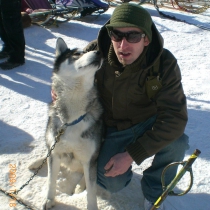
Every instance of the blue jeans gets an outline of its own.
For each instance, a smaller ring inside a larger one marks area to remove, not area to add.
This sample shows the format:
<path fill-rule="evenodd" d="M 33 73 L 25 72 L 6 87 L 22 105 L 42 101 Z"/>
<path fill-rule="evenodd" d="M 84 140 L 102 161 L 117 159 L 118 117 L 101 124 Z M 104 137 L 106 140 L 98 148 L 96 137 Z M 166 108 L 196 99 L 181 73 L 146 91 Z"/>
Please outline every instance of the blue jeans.
<path fill-rule="evenodd" d="M 116 192 L 124 188 L 131 181 L 132 175 L 132 167 L 129 168 L 127 172 L 121 175 L 114 177 L 108 177 L 104 176 L 105 171 L 104 168 L 110 158 L 119 153 L 125 152 L 125 147 L 133 142 L 138 138 L 143 135 L 146 131 L 151 129 L 156 117 L 154 116 L 146 121 L 133 126 L 128 129 L 120 131 L 113 127 L 108 127 L 107 130 L 105 140 L 102 145 L 99 155 L 98 159 L 97 174 L 97 182 L 100 186 L 104 188 L 110 192 Z M 179 139 L 173 142 L 169 145 L 157 153 L 155 156 L 151 166 L 143 172 L 143 177 L 141 181 L 142 189 L 144 195 L 150 202 L 155 202 L 162 193 L 161 174 L 166 165 L 173 162 L 182 161 L 185 154 L 185 150 L 189 148 L 188 142 L 188 138 L 184 133 Z M 171 167 L 169 174 L 167 171 L 165 178 L 166 184 L 170 183 L 175 176 L 176 175 L 177 167 Z"/>

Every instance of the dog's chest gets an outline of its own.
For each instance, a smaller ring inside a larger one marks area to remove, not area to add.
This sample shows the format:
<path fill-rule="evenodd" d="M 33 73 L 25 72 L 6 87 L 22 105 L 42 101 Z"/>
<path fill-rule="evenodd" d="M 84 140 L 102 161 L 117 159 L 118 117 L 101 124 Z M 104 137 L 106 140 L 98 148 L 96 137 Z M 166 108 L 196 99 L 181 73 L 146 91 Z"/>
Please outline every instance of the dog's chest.
<path fill-rule="evenodd" d="M 87 123 L 78 123 L 80 124 L 68 127 L 67 127 L 64 133 L 60 138 L 60 140 L 55 149 L 57 153 L 61 154 L 65 153 L 70 154 L 74 154 L 74 157 L 78 159 L 85 159 L 89 156 L 90 156 L 95 152 L 96 148 L 96 142 L 91 139 L 87 137 L 83 137 L 83 135 L 82 135 L 85 130 L 87 130 Z"/>

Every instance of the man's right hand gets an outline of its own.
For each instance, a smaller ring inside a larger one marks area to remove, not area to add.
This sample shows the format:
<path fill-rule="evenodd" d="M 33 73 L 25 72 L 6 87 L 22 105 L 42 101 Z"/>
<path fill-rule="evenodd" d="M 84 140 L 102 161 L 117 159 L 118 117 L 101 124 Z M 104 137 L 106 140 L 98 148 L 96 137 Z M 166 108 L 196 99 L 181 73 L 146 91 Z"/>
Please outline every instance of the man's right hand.
<path fill-rule="evenodd" d="M 52 88 L 51 90 L 51 95 L 53 103 L 56 101 L 57 97 L 57 96 L 54 90 Z"/>

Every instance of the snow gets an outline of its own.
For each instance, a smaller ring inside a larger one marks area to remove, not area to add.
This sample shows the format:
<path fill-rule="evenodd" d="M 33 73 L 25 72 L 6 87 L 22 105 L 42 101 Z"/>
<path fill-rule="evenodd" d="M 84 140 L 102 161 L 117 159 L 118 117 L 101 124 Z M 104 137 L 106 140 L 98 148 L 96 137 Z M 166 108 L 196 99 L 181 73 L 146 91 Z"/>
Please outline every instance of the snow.
<path fill-rule="evenodd" d="M 88 16 L 82 19 L 60 24 L 58 28 L 54 27 L 47 29 L 34 25 L 24 30 L 26 42 L 26 64 L 10 71 L 0 71 L 0 181 L 0 188 L 4 189 L 8 191 L 19 188 L 28 181 L 33 174 L 33 171 L 28 169 L 29 165 L 41 157 L 46 157 L 47 151 L 45 145 L 44 135 L 48 116 L 47 117 L 48 104 L 51 100 L 50 90 L 52 69 L 54 59 L 55 45 L 57 37 L 62 37 L 66 42 L 70 48 L 78 47 L 81 48 L 85 47 L 88 42 L 96 38 L 100 28 L 110 17 L 114 8 L 110 8 L 107 12 L 99 16 Z M 190 137 L 190 148 L 186 153 L 185 159 L 186 161 L 195 149 L 200 149 L 201 153 L 192 166 L 194 181 L 192 188 L 188 194 L 180 197 L 167 197 L 164 203 L 168 210 L 206 210 L 210 209 L 210 178 L 209 174 L 210 162 L 210 130 L 209 126 L 210 118 L 210 40 L 210 31 L 200 29 L 192 24 L 196 24 L 210 27 L 210 10 L 202 14 L 192 14 L 162 7 L 159 9 L 167 14 L 175 16 L 190 23 L 178 22 L 160 17 L 160 16 L 152 5 L 144 4 L 143 6 L 149 11 L 157 27 L 164 38 L 164 46 L 172 52 L 176 57 L 181 70 L 184 90 L 187 98 L 189 118 L 185 133 Z M 143 210 L 143 196 L 140 182 L 143 170 L 147 168 L 153 159 L 151 157 L 143 162 L 140 166 L 133 164 L 134 177 L 129 185 L 121 191 L 109 197 L 105 192 L 99 190 L 98 205 L 100 210 Z M 47 168 L 45 164 L 40 171 L 29 184 L 20 191 L 18 195 L 24 202 L 32 207 L 40 210 L 43 200 L 46 195 Z M 69 210 L 86 209 L 86 191 L 70 196 L 64 193 L 65 187 L 62 188 L 62 176 L 59 180 L 60 188 L 57 190 L 55 210 Z M 16 208 L 8 206 L 13 202 L 6 196 L 0 192 L 0 209 L 5 210 L 21 210 L 26 208 L 16 202 Z M 10 186 L 9 177 L 12 166 L 16 168 L 14 186 Z M 189 175 L 185 175 L 182 180 L 182 186 L 185 186 L 189 179 Z"/>

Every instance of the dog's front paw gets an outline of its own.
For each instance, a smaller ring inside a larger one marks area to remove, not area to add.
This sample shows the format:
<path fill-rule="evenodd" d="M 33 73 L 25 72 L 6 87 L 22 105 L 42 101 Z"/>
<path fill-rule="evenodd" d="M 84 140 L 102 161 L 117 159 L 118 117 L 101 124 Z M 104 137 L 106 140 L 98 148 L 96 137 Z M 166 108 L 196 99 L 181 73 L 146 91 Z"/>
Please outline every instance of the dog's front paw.
<path fill-rule="evenodd" d="M 97 205 L 91 206 L 93 205 L 88 205 L 87 208 L 89 210 L 98 210 L 98 209 Z"/>
<path fill-rule="evenodd" d="M 55 201 L 50 199 L 48 199 L 44 202 L 43 206 L 43 210 L 47 210 L 51 208 L 55 205 Z"/>

